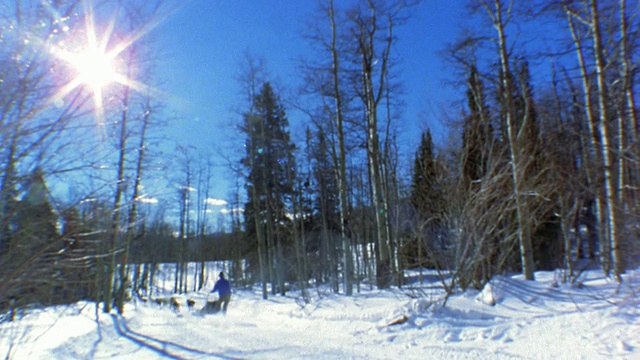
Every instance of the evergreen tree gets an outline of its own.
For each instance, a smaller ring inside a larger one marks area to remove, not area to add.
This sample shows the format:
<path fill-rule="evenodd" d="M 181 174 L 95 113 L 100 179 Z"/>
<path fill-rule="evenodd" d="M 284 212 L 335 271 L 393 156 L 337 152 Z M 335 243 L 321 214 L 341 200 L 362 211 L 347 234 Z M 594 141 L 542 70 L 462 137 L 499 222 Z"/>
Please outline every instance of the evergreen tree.
<path fill-rule="evenodd" d="M 40 168 L 36 168 L 33 173 L 31 178 L 26 185 L 26 191 L 20 203 L 17 214 L 17 237 L 18 241 L 17 248 L 26 254 L 32 254 L 38 251 L 44 246 L 56 238 L 56 228 L 57 218 L 47 198 L 47 190 L 43 174 Z"/>
<path fill-rule="evenodd" d="M 290 179 L 296 179 L 290 172 L 295 172 L 296 165 L 290 155 L 296 147 L 291 143 L 288 128 L 288 121 L 285 110 L 270 84 L 266 82 L 262 87 L 254 102 L 252 111 L 244 116 L 244 130 L 247 135 L 247 155 L 242 161 L 248 170 L 247 185 L 248 201 L 245 207 L 245 217 L 247 233 L 250 237 L 257 234 L 259 230 L 263 230 L 264 237 L 258 237 L 259 245 L 263 247 L 265 259 L 269 265 L 269 276 L 272 282 L 277 281 L 281 291 L 284 291 L 285 272 L 284 255 L 286 243 L 290 238 L 289 233 L 290 220 L 287 216 L 287 207 L 291 202 L 293 194 L 294 184 L 290 183 Z"/>
<path fill-rule="evenodd" d="M 494 118 L 486 102 L 484 85 L 476 65 L 471 65 L 467 81 L 467 101 L 469 113 L 464 119 L 462 133 L 460 192 L 462 203 L 459 216 L 459 221 L 461 230 L 458 245 L 459 252 L 457 262 L 459 280 L 463 288 L 470 284 L 480 289 L 498 271 L 505 257 L 512 253 L 512 249 L 500 247 L 500 240 L 508 229 L 507 222 L 502 217 L 507 202 L 504 198 L 505 190 L 509 185 L 504 174 L 509 171 L 504 160 L 504 152 L 494 133 Z"/>
<path fill-rule="evenodd" d="M 556 203 L 548 201 L 555 189 L 550 189 L 548 185 L 554 181 L 553 176 L 549 171 L 551 163 L 551 145 L 544 147 L 540 145 L 546 141 L 540 137 L 540 122 L 531 84 L 529 66 L 527 61 L 522 61 L 517 64 L 519 83 L 518 88 L 519 92 L 515 102 L 517 114 L 517 118 L 522 120 L 520 126 L 519 148 L 525 154 L 529 161 L 525 164 L 524 171 L 527 186 L 535 196 L 530 196 L 527 200 L 527 204 L 535 220 L 532 236 L 534 255 L 537 270 L 552 270 L 562 265 L 562 247 L 560 222 L 558 216 L 559 210 Z"/>
<path fill-rule="evenodd" d="M 7 260 L 12 246 L 13 230 L 15 230 L 15 223 L 16 219 L 15 215 L 17 210 L 19 194 L 17 183 L 15 169 L 11 166 L 7 166 L 5 169 L 5 173 L 2 177 L 2 181 L 0 185 L 0 264 Z"/>
<path fill-rule="evenodd" d="M 47 196 L 47 190 L 42 170 L 37 167 L 25 185 L 25 191 L 23 196 L 17 204 L 17 210 L 15 214 L 15 224 L 12 228 L 11 241 L 9 251 L 3 259 L 2 266 L 3 285 L 5 286 L 4 296 L 13 297 L 18 305 L 34 303 L 50 304 L 54 302 L 54 291 L 59 282 L 58 274 L 54 269 L 54 264 L 61 246 L 56 240 L 58 239 L 56 226 L 57 222 L 57 216 L 53 210 Z"/>
<path fill-rule="evenodd" d="M 468 78 L 468 88 L 467 92 L 468 106 L 470 113 L 466 118 L 464 122 L 462 141 L 462 174 L 463 182 L 468 186 L 479 181 L 487 175 L 491 153 L 493 146 L 493 128 L 488 107 L 486 103 L 484 92 L 484 86 L 476 67 L 472 66 L 470 70 L 470 74 Z"/>
<path fill-rule="evenodd" d="M 415 241 L 409 243 L 404 253 L 408 266 L 424 266 L 423 261 L 429 254 L 433 255 L 435 251 L 442 249 L 444 232 L 443 231 L 443 216 L 445 209 L 445 203 L 443 191 L 439 179 L 441 175 L 437 160 L 434 154 L 432 137 L 429 130 L 422 134 L 420 146 L 415 157 L 410 197 L 410 201 L 415 215 L 417 234 Z M 435 258 L 431 256 L 432 265 L 436 265 Z"/>
<path fill-rule="evenodd" d="M 339 186 L 332 161 L 329 157 L 330 147 L 326 134 L 320 128 L 317 133 L 312 152 L 314 163 L 314 175 L 316 186 L 315 190 L 314 219 L 315 229 L 320 235 L 314 238 L 318 240 L 311 243 L 311 249 L 316 255 L 319 260 L 315 263 L 316 275 L 317 280 L 323 282 L 330 280 L 332 287 L 335 292 L 339 291 L 338 271 L 339 257 L 339 243 L 334 239 L 340 234 L 339 191 Z"/>

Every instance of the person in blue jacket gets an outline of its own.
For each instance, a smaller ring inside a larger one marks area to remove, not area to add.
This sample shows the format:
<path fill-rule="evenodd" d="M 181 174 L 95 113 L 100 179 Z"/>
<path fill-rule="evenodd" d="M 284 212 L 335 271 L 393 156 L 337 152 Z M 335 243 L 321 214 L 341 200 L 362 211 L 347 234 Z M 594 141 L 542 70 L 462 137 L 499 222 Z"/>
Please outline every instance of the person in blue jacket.
<path fill-rule="evenodd" d="M 219 280 L 215 284 L 213 289 L 210 293 L 218 292 L 219 298 L 220 303 L 221 301 L 222 309 L 223 313 L 226 313 L 228 304 L 230 300 L 231 294 L 231 286 L 228 280 L 224 277 L 224 272 L 219 272 Z"/>

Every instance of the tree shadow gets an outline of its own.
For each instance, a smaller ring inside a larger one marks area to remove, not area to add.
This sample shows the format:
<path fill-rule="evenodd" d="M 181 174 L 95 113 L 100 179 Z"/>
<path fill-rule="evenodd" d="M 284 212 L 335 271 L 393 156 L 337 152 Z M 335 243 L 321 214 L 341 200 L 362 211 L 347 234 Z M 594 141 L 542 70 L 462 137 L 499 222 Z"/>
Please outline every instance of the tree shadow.
<path fill-rule="evenodd" d="M 95 358 L 95 357 L 98 347 L 103 340 L 101 324 L 99 317 L 99 308 L 96 304 L 96 311 L 95 318 L 96 326 L 97 338 L 95 342 L 93 344 L 91 349 L 89 353 L 91 358 Z"/>
<path fill-rule="evenodd" d="M 121 336 L 142 347 L 155 352 L 163 357 L 175 359 L 181 359 L 184 358 L 177 353 L 181 353 L 204 356 L 214 358 L 234 360 L 240 358 L 231 357 L 226 355 L 203 351 L 198 349 L 188 347 L 172 342 L 160 340 L 134 331 L 129 328 L 125 319 L 114 314 L 111 314 L 116 332 Z"/>

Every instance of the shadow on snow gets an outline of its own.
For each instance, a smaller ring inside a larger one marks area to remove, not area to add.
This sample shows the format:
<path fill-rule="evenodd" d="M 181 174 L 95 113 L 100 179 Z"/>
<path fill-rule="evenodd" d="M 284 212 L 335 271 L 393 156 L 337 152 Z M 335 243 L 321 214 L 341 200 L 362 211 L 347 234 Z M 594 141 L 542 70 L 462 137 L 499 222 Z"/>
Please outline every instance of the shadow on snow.
<path fill-rule="evenodd" d="M 156 339 L 146 335 L 135 332 L 129 328 L 125 319 L 114 314 L 111 314 L 113 319 L 115 328 L 118 334 L 123 337 L 140 346 L 155 352 L 164 357 L 176 359 L 180 359 L 184 358 L 177 354 L 179 352 L 218 358 L 221 359 L 231 359 L 229 360 L 240 359 L 220 354 L 207 352 L 197 349 L 191 348 L 172 342 Z"/>

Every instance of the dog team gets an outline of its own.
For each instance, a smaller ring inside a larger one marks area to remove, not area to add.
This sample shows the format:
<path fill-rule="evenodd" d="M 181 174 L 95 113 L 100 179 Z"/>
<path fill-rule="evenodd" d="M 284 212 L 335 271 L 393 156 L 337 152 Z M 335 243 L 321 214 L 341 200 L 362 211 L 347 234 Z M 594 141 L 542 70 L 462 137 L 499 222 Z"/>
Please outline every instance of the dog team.
<path fill-rule="evenodd" d="M 231 284 L 225 277 L 224 272 L 220 272 L 219 277 L 210 293 L 211 294 L 218 292 L 218 299 L 213 301 L 207 300 L 206 304 L 201 310 L 201 314 L 213 314 L 222 311 L 225 315 L 231 298 Z M 169 305 L 174 311 L 179 312 L 180 307 L 180 303 L 176 297 L 169 298 L 158 298 L 154 300 L 158 305 Z M 186 303 L 189 309 L 192 310 L 196 303 L 194 299 L 187 299 Z"/>

